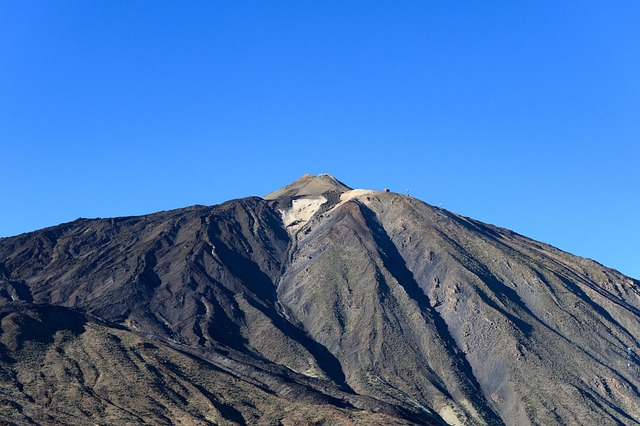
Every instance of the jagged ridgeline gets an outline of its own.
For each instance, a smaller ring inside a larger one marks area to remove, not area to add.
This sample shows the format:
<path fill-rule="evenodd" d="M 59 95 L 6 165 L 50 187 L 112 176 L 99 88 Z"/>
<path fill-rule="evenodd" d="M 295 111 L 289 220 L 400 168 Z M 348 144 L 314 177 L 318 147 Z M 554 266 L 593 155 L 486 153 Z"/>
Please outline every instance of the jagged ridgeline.
<path fill-rule="evenodd" d="M 85 219 L 0 240 L 0 423 L 22 425 L 45 424 L 169 424 L 521 425 L 640 425 L 640 283 L 604 266 L 503 229 L 460 216 L 411 197 L 384 190 L 354 190 L 327 174 L 304 177 L 262 198 L 248 197 L 213 206 L 197 206 L 136 217 Z"/>

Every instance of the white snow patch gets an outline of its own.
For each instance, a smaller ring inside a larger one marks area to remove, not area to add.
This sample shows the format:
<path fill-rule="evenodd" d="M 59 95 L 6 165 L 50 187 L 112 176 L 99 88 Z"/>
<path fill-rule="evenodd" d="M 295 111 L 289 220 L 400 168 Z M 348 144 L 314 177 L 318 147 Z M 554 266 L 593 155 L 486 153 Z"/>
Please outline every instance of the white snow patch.
<path fill-rule="evenodd" d="M 301 198 L 293 200 L 291 208 L 287 210 L 281 210 L 283 222 L 290 234 L 294 234 L 311 219 L 311 218 L 327 200 L 324 196 L 316 196 L 318 197 Z"/>

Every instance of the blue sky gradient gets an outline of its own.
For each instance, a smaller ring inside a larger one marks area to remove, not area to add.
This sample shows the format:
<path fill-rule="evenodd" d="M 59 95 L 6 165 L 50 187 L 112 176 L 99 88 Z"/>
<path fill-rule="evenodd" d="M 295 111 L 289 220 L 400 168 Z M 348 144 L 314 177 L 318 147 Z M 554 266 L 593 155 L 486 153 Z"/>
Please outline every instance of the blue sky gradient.
<path fill-rule="evenodd" d="M 412 1 L 402 2 L 162 2 L 158 1 L 26 2 L 0 1 L 0 132 L 2 197 L 0 203 L 0 236 L 8 236 L 84 217 L 137 215 L 196 204 L 215 204 L 232 198 L 266 194 L 308 173 L 331 173 L 350 186 L 406 192 L 429 203 L 524 234 L 640 278 L 640 174 L 640 5 L 637 1 L 487 2 Z"/>

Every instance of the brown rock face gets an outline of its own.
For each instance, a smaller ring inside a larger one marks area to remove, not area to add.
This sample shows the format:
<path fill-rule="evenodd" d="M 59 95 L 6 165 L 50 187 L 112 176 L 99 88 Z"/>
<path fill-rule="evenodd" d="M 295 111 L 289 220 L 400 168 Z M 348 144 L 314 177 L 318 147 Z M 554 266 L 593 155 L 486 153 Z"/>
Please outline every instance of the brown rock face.
<path fill-rule="evenodd" d="M 493 425 L 640 424 L 640 283 L 589 260 L 579 258 L 501 228 L 487 225 L 391 192 L 353 190 L 329 175 L 307 176 L 264 198 L 243 198 L 212 207 L 199 206 L 138 217 L 77 221 L 0 241 L 0 420 L 16 424 L 121 424 L 146 422 L 156 424 L 451 424 Z"/>

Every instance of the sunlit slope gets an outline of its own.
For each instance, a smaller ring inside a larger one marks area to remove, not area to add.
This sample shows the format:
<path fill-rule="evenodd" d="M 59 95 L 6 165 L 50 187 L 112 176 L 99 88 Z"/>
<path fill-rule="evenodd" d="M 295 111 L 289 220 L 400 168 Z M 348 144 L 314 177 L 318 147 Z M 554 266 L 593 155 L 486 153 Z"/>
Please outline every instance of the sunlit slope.
<path fill-rule="evenodd" d="M 639 396 L 640 283 L 603 266 L 505 230 L 453 214 L 410 197 L 385 191 L 353 190 L 329 175 L 306 176 L 264 198 L 237 199 L 217 206 L 199 206 L 131 218 L 83 220 L 0 240 L 0 298 L 5 314 L 1 339 L 5 374 L 36 374 L 37 368 L 27 371 L 13 330 L 22 327 L 17 319 L 50 305 L 50 318 L 64 322 L 71 313 L 92 319 L 79 330 L 44 330 L 44 346 L 53 366 L 82 364 L 69 348 L 71 340 L 83 348 L 98 328 L 135 363 L 116 358 L 105 362 L 99 343 L 86 363 L 95 376 L 110 377 L 120 365 L 137 365 L 130 379 L 103 386 L 111 400 L 134 398 L 124 386 L 134 380 L 144 388 L 167 382 L 168 395 L 150 397 L 164 408 L 156 408 L 141 395 L 139 419 L 159 413 L 177 413 L 202 422 L 209 414 L 195 406 L 213 406 L 209 415 L 233 424 L 269 422 L 275 412 L 292 421 L 311 421 L 281 413 L 315 413 L 330 423 L 501 424 L 513 425 L 544 424 L 640 424 Z M 4 393 L 8 406 L 35 407 L 43 403 L 52 417 L 69 412 L 62 399 L 35 398 L 32 390 Z M 85 383 L 73 396 L 106 413 L 105 403 L 95 402 L 96 381 L 87 381 L 83 368 L 52 367 L 64 372 L 67 382 Z M 163 367 L 175 350 L 198 363 L 198 373 L 192 375 Z M 55 387 L 53 380 L 33 378 L 17 379 L 26 390 L 31 382 L 44 395 Z M 208 375 L 215 375 L 215 393 L 197 380 Z M 273 411 L 255 400 L 257 394 L 266 405 L 275 394 L 280 402 Z M 221 410 L 201 388 L 224 402 Z M 103 414 L 104 422 L 117 424 L 116 418 Z"/>

